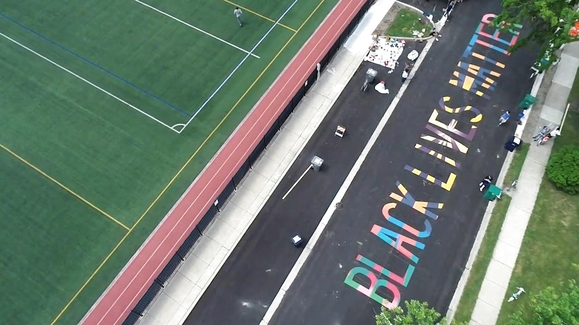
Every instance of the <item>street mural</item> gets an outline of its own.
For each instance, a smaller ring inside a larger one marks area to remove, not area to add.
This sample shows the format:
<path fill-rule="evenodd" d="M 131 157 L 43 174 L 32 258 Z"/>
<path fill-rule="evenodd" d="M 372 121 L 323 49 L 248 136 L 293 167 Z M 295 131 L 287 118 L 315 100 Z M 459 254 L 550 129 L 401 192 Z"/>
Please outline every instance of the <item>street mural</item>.
<path fill-rule="evenodd" d="M 458 79 L 451 79 L 449 83 L 475 94 L 486 99 L 490 99 L 488 92 L 495 90 L 496 85 L 496 81 L 501 75 L 501 73 L 490 69 L 504 69 L 505 65 L 488 57 L 476 52 L 475 45 L 493 50 L 505 56 L 510 56 L 508 49 L 513 46 L 516 42 L 520 33 L 518 29 L 522 29 L 522 25 L 513 25 L 510 29 L 503 31 L 490 27 L 492 20 L 496 15 L 492 14 L 486 14 L 482 19 L 457 65 L 460 69 L 452 74 Z M 470 60 L 474 58 L 489 66 L 488 69 L 474 64 L 462 62 L 462 59 Z M 500 43 L 496 45 L 489 43 L 491 40 Z M 508 40 L 501 38 L 501 32 L 506 36 Z M 484 31 L 492 28 L 492 34 Z"/>
<path fill-rule="evenodd" d="M 429 237 L 444 207 L 444 202 L 421 201 L 411 193 L 401 181 L 397 181 L 396 190 L 390 194 L 381 211 L 385 223 L 373 225 L 369 232 L 385 244 L 389 245 L 406 258 L 405 266 L 396 265 L 396 270 L 407 270 L 397 273 L 361 254 L 356 256 L 357 265 L 351 269 L 344 280 L 345 284 L 385 307 L 390 309 L 398 306 L 401 300 L 401 289 L 407 287 L 420 260 L 416 253 L 425 249 L 424 239 Z M 472 106 L 451 107 L 452 97 L 442 96 L 429 118 L 424 132 L 414 147 L 418 152 L 443 162 L 454 170 L 440 179 L 407 163 L 404 169 L 412 174 L 449 192 L 453 189 L 461 163 L 466 156 L 477 132 L 477 123 L 482 121 L 483 115 L 480 110 Z M 506 65 L 480 53 L 492 50 L 493 56 L 504 57 L 510 56 L 509 48 L 516 43 L 522 26 L 514 25 L 508 30 L 501 31 L 490 26 L 495 14 L 486 14 L 482 18 L 454 71 L 449 83 L 454 86 L 488 100 L 495 89 Z M 396 209 L 400 204 L 411 207 L 418 215 L 408 216 L 396 216 Z M 402 219 L 416 220 L 419 215 L 423 221 L 422 227 L 418 229 L 406 223 Z M 436 146 L 450 148 L 454 156 L 450 157 L 436 151 Z M 469 131 L 458 131 L 459 121 L 453 117 L 459 114 L 469 114 L 470 119 L 461 121 L 460 129 Z M 445 123 L 440 119 L 450 117 L 452 121 Z"/>

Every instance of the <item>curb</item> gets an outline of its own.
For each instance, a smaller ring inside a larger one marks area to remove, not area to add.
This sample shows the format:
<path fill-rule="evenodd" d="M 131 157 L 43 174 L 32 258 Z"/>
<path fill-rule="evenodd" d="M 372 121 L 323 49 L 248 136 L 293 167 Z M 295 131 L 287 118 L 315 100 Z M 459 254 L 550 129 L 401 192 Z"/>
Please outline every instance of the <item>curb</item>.
<path fill-rule="evenodd" d="M 417 37 L 404 37 L 388 36 L 391 37 L 393 39 L 400 40 L 411 41 L 415 41 L 420 42 L 427 41 L 433 38 L 432 36 L 419 38 Z"/>
<path fill-rule="evenodd" d="M 446 315 L 448 325 L 453 320 L 455 313 L 461 299 L 471 271 L 474 263 L 476 259 L 488 227 L 496 202 L 494 201 L 489 203 L 486 210 L 474 243 L 462 275 L 459 281 Z M 514 156 L 514 152 L 509 152 L 501 168 L 496 184 L 498 187 L 502 187 L 504 179 L 512 162 Z M 539 73 L 536 78 L 530 93 L 532 96 L 536 96 L 542 84 L 544 76 L 544 73 Z M 522 133 L 526 126 L 528 118 L 525 118 L 520 126 L 515 131 L 516 134 L 519 130 Z M 534 104 L 526 110 L 526 116 L 529 116 L 533 108 Z"/>

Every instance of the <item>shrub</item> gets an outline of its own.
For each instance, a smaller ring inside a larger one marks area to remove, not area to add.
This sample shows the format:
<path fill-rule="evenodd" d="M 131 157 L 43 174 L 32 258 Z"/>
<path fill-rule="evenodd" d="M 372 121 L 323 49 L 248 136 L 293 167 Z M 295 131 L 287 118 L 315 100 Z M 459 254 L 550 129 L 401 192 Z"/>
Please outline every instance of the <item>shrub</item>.
<path fill-rule="evenodd" d="M 559 151 L 551 155 L 546 168 L 548 179 L 554 183 L 556 187 L 565 192 L 571 194 L 579 194 L 579 146 L 565 146 Z"/>

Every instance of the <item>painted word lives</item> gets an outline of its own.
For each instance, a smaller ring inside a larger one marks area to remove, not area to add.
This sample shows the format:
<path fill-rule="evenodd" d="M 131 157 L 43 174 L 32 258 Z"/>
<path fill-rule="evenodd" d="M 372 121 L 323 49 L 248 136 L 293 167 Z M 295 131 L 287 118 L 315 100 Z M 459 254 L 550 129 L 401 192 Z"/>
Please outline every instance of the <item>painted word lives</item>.
<path fill-rule="evenodd" d="M 403 266 L 396 264 L 397 273 L 386 267 L 361 254 L 355 257 L 358 264 L 350 270 L 344 281 L 345 284 L 387 308 L 396 308 L 401 300 L 401 289 L 407 287 L 420 260 L 416 254 L 425 249 L 424 240 L 430 236 L 444 206 L 444 202 L 423 200 L 406 187 L 402 181 L 396 181 L 396 191 L 389 194 L 389 199 L 383 206 L 381 214 L 384 219 L 371 227 L 370 233 L 382 242 L 392 247 L 406 259 Z M 458 173 L 478 130 L 477 125 L 483 118 L 483 112 L 472 106 L 451 107 L 451 97 L 443 96 L 431 114 L 423 132 L 414 147 L 417 152 L 442 162 L 450 172 L 444 178 L 436 177 L 409 164 L 405 165 L 404 170 L 448 192 L 452 191 Z M 489 26 L 495 15 L 485 14 L 463 54 L 449 83 L 464 90 L 486 99 L 490 99 L 490 94 L 496 89 L 497 81 L 506 65 L 481 54 L 480 46 L 496 51 L 501 56 L 510 56 L 508 49 L 516 43 L 521 26 L 515 26 L 505 33 Z M 448 148 L 453 156 L 445 155 L 436 150 L 441 147 Z M 455 119 L 460 113 L 470 117 L 460 122 Z M 413 226 L 402 220 L 413 220 Z M 401 210 L 402 205 L 412 210 Z"/>

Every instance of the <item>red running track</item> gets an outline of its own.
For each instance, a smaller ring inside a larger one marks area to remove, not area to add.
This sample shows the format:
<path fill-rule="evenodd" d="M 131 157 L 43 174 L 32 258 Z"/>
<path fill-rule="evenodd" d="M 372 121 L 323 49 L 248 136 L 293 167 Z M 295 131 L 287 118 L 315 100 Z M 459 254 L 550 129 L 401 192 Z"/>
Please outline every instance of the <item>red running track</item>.
<path fill-rule="evenodd" d="M 81 323 L 85 325 L 116 325 L 122 323 L 187 237 L 203 217 L 210 207 L 279 116 L 316 67 L 367 0 L 341 0 L 336 6 L 249 114 L 180 199 L 169 213 L 89 311 Z"/>

